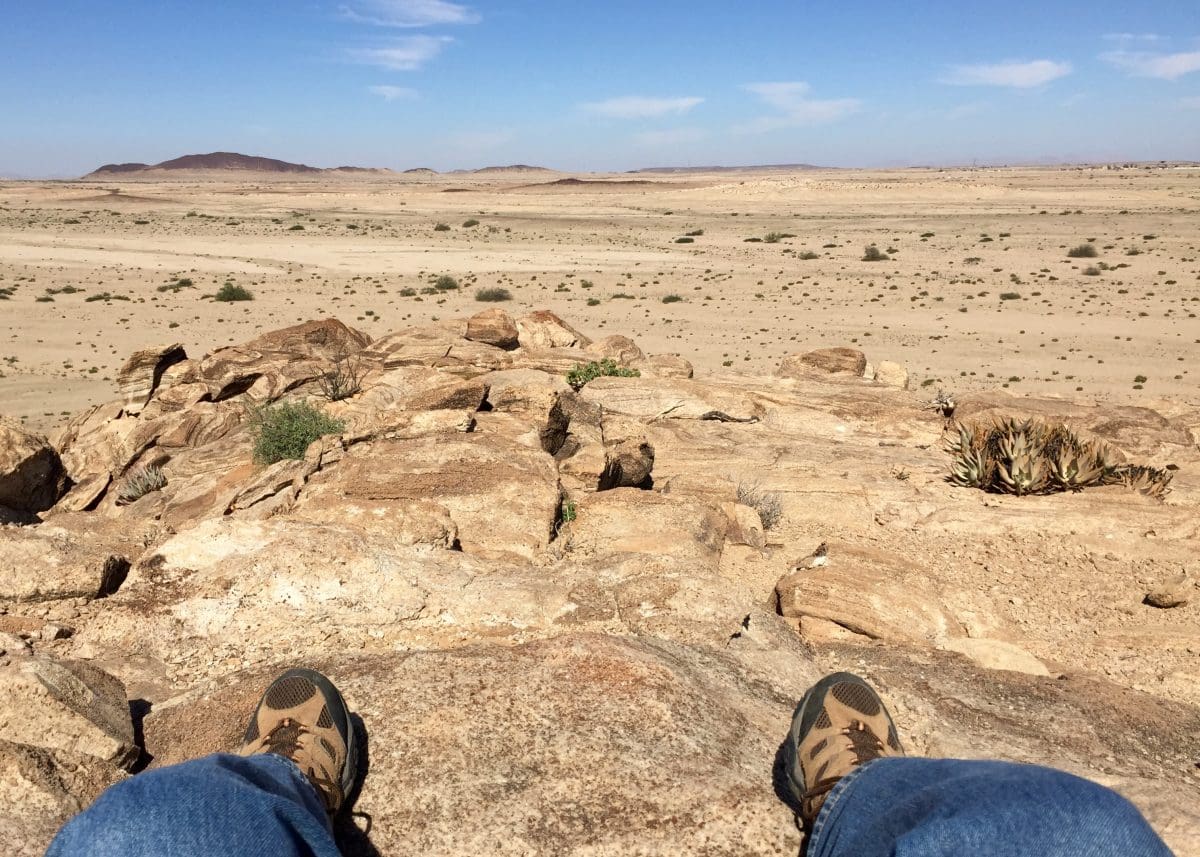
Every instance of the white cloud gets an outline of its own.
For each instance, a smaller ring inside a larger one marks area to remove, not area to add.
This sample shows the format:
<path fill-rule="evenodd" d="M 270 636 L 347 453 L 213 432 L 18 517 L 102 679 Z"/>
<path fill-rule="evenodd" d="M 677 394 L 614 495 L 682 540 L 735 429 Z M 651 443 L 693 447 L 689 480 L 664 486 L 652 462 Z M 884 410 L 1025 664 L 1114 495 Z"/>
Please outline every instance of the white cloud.
<path fill-rule="evenodd" d="M 1151 33 L 1110 33 L 1103 36 L 1105 40 L 1121 42 L 1142 41 L 1153 42 L 1161 40 L 1163 37 L 1157 34 Z"/>
<path fill-rule="evenodd" d="M 857 98 L 827 99 L 815 99 L 808 97 L 812 87 L 803 82 L 764 82 L 743 85 L 743 89 L 754 94 L 767 105 L 778 111 L 777 115 L 760 117 L 735 129 L 744 133 L 760 133 L 784 128 L 831 123 L 860 111 L 863 103 Z"/>
<path fill-rule="evenodd" d="M 1030 61 L 1009 61 L 991 64 L 954 65 L 941 82 L 953 85 L 996 86 L 1020 88 L 1034 88 L 1072 73 L 1072 67 L 1070 63 L 1042 59 Z"/>
<path fill-rule="evenodd" d="M 390 85 L 374 85 L 368 87 L 368 91 L 383 98 L 387 101 L 416 98 L 418 93 L 412 88 Z"/>
<path fill-rule="evenodd" d="M 1193 72 L 1200 71 L 1200 51 L 1183 52 L 1167 54 L 1138 51 L 1117 50 L 1102 54 L 1100 58 L 1134 76 L 1173 80 Z"/>
<path fill-rule="evenodd" d="M 681 115 L 703 102 L 703 97 L 683 97 L 663 98 L 636 96 L 614 97 L 603 101 L 584 103 L 580 107 L 587 112 L 609 118 L 624 119 L 652 118 L 667 115 Z"/>
<path fill-rule="evenodd" d="M 454 41 L 448 36 L 414 35 L 395 40 L 385 47 L 353 49 L 349 51 L 349 59 L 360 63 L 398 71 L 409 71 L 418 69 L 424 64 L 438 55 L 446 44 Z"/>
<path fill-rule="evenodd" d="M 357 0 L 341 7 L 342 14 L 355 21 L 382 26 L 413 28 L 437 25 L 477 23 L 480 19 L 480 15 L 468 7 L 445 0 Z"/>
<path fill-rule="evenodd" d="M 708 135 L 702 129 L 690 127 L 683 127 L 674 129 L 654 130 L 635 134 L 632 139 L 636 145 L 649 148 L 672 146 L 700 141 Z"/>

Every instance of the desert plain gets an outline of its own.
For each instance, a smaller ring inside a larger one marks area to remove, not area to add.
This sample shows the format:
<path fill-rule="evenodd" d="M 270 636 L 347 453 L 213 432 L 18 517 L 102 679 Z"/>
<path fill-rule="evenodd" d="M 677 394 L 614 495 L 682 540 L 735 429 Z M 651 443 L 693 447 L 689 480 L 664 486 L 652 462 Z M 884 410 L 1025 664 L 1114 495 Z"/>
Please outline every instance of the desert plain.
<path fill-rule="evenodd" d="M 908 367 L 912 388 L 964 392 L 991 390 L 1125 405 L 1196 399 L 1200 343 L 1200 168 L 1174 165 L 1031 168 L 753 171 L 565 175 L 535 168 L 473 172 L 297 176 L 223 172 L 0 183 L 0 410 L 39 431 L 52 431 L 79 408 L 114 398 L 116 370 L 133 350 L 174 341 L 197 355 L 303 320 L 334 316 L 373 335 L 469 313 L 493 305 L 476 301 L 479 289 L 507 289 L 512 314 L 545 307 L 594 332 L 631 335 L 649 352 L 681 354 L 705 374 L 769 375 L 787 353 L 845 344 Z M 226 282 L 246 288 L 254 300 L 225 303 L 212 298 Z M 458 289 L 434 289 L 443 274 L 455 279 Z M 1086 244 L 1096 255 L 1072 257 L 1067 252 Z M 863 259 L 872 244 L 885 259 Z"/>

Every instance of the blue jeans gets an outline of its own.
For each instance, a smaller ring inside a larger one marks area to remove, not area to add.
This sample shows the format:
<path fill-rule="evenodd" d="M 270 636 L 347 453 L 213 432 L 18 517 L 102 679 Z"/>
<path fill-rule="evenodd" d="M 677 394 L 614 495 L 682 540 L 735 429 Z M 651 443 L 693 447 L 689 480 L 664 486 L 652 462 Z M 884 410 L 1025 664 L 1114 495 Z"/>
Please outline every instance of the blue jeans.
<path fill-rule="evenodd" d="M 973 854 L 988 857 L 1171 857 L 1171 853 L 1133 805 L 1110 789 L 1058 770 L 1004 762 L 911 758 L 883 758 L 866 764 L 844 777 L 830 792 L 815 823 L 808 847 L 807 857 L 956 857 Z"/>
<path fill-rule="evenodd" d="M 807 857 L 860 857 L 956 855 L 1046 857 L 1171 857 L 1167 849 L 1132 805 L 1108 789 L 1059 771 L 1008 763 L 907 758 L 878 760 L 853 771 L 830 792 L 811 837 Z M 337 857 L 338 851 L 316 792 L 292 762 L 274 755 L 238 756 L 218 755 L 143 773 L 109 789 L 93 805 L 64 826 L 48 850 L 48 857 L 107 857 L 247 855 L 253 857 Z"/>

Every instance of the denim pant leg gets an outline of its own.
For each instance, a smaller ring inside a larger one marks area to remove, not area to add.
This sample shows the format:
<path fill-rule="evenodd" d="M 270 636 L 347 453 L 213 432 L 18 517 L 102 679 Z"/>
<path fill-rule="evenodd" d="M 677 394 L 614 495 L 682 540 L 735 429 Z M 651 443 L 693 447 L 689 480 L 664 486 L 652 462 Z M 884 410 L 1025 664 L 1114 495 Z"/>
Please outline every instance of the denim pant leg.
<path fill-rule="evenodd" d="M 109 788 L 89 807 L 66 824 L 51 844 L 46 857 L 162 857 L 212 857 L 216 855 L 246 855 L 250 857 L 338 857 L 339 853 L 328 824 L 324 808 L 314 788 L 291 760 L 270 753 L 247 757 L 219 754 L 142 773 Z"/>
<path fill-rule="evenodd" d="M 832 790 L 815 824 L 808 848 L 809 857 L 960 857 L 1172 857 L 1170 852 L 1131 803 L 1107 788 L 1063 772 L 1037 766 L 991 761 L 905 758 L 876 759 L 851 773 Z"/>

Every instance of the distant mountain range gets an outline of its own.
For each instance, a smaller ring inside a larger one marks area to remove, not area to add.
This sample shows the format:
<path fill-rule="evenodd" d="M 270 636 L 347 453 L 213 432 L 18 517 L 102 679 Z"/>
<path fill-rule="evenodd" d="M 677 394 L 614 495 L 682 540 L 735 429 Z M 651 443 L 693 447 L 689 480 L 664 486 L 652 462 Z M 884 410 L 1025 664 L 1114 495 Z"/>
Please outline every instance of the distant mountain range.
<path fill-rule="evenodd" d="M 693 166 L 685 167 L 675 166 L 644 168 L 627 171 L 631 173 L 705 173 L 778 171 L 785 172 L 826 169 L 816 165 L 799 163 L 793 164 L 757 165 L 731 166 Z"/>
<path fill-rule="evenodd" d="M 207 154 L 191 154 L 153 164 L 135 162 L 106 164 L 89 173 L 85 178 L 100 178 L 104 177 L 177 172 L 247 172 L 277 174 L 315 175 L 324 174 L 364 174 L 395 175 L 391 169 L 350 166 L 322 168 L 265 157 L 245 155 L 231 152 L 215 152 Z M 551 173 L 556 172 L 547 168 L 525 165 L 490 166 L 475 170 L 455 170 L 455 174 L 471 173 L 484 174 L 527 173 L 534 172 Z M 403 171 L 411 175 L 436 175 L 437 171 L 427 168 L 415 168 Z"/>

